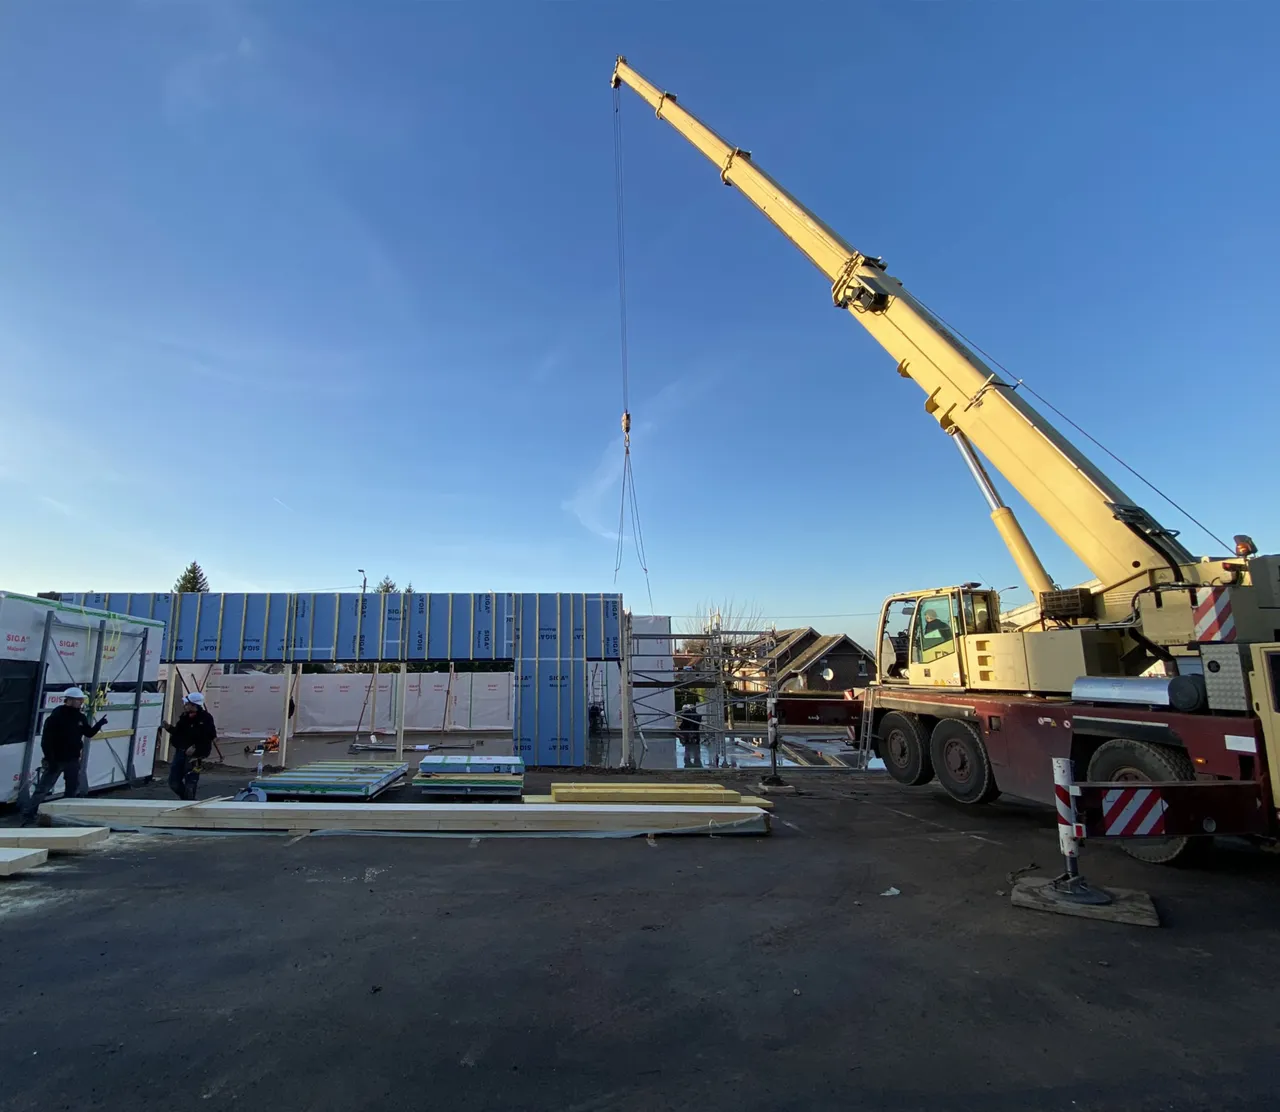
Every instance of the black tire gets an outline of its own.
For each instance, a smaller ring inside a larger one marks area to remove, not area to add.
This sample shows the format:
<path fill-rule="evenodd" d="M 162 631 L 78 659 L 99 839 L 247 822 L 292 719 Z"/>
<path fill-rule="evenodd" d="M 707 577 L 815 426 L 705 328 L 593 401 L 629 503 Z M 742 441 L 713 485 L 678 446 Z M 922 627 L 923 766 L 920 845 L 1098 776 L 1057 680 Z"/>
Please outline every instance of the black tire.
<path fill-rule="evenodd" d="M 969 722 L 956 719 L 942 719 L 933 729 L 930 740 L 930 755 L 937 780 L 950 796 L 961 803 L 974 805 L 990 803 L 1000 794 L 984 743 L 976 726 Z"/>
<path fill-rule="evenodd" d="M 1087 772 L 1088 780 L 1094 782 L 1195 780 L 1194 766 L 1185 752 L 1165 746 L 1127 739 L 1114 739 L 1103 744 L 1090 759 Z M 1212 837 L 1171 836 L 1156 838 L 1119 838 L 1121 848 L 1134 859 L 1152 864 L 1186 864 L 1199 859 L 1212 847 Z"/>
<path fill-rule="evenodd" d="M 898 782 L 910 786 L 919 786 L 927 783 L 934 777 L 924 730 L 918 719 L 913 715 L 891 711 L 883 717 L 876 731 L 879 741 L 879 754 L 889 775 Z"/>

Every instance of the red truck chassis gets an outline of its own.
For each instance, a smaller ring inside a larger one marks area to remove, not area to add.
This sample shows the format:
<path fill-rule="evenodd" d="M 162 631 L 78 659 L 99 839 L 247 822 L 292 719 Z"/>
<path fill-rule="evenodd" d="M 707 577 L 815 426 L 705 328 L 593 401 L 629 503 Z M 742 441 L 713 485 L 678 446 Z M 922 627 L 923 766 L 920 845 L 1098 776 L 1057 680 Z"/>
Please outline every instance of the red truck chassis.
<path fill-rule="evenodd" d="M 871 700 L 876 728 L 884 714 L 892 710 L 917 717 L 927 733 L 943 717 L 971 721 L 979 730 L 1000 790 L 1009 795 L 1054 805 L 1052 757 L 1070 757 L 1082 777 L 1094 752 L 1108 740 L 1126 739 L 1184 750 L 1195 768 L 1197 780 L 1161 781 L 1078 782 L 1077 808 L 1087 835 L 1131 837 L 1222 834 L 1274 837 L 1280 830 L 1270 788 L 1259 720 L 1248 715 L 1186 714 L 1130 706 L 1098 705 L 1024 696 L 942 691 L 935 689 L 878 687 L 854 694 L 850 701 Z"/>

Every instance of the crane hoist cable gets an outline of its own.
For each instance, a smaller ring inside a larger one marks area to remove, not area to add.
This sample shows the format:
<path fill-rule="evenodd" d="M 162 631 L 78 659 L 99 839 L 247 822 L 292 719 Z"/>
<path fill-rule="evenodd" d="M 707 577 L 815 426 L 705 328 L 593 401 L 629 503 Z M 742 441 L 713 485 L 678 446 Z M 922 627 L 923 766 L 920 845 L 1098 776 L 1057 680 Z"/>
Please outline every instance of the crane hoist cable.
<path fill-rule="evenodd" d="M 1228 551 L 1232 551 L 1235 546 L 1229 545 L 1169 495 L 1086 430 L 1049 400 L 1011 372 L 997 359 L 917 297 L 921 305 L 947 328 L 1010 378 L 1013 382 L 1013 389 L 1022 388 L 1120 466 L 1126 470 L 1197 527 L 1207 536 Z"/>
<path fill-rule="evenodd" d="M 644 575 L 651 613 L 653 609 L 652 591 L 644 548 L 631 456 L 631 415 L 629 407 L 629 365 L 626 275 L 626 252 L 624 186 L 624 167 L 620 102 L 620 89 L 614 88 L 613 93 L 613 126 L 620 336 L 623 447 L 624 453 L 619 521 L 614 576 L 615 585 L 623 563 L 625 534 L 629 505 L 632 532 L 639 564 Z"/>

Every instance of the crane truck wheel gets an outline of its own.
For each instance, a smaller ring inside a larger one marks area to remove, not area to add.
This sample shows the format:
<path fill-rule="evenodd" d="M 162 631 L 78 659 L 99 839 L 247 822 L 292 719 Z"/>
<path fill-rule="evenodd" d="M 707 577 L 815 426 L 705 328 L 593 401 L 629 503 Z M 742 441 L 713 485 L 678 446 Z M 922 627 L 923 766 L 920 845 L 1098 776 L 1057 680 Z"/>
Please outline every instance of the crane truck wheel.
<path fill-rule="evenodd" d="M 977 727 L 968 721 L 953 719 L 941 719 L 933 729 L 930 740 L 930 753 L 937 780 L 951 797 L 964 804 L 983 804 L 991 802 L 1000 794 L 985 746 Z"/>
<path fill-rule="evenodd" d="M 876 732 L 879 738 L 879 754 L 889 775 L 898 782 L 910 786 L 919 786 L 927 783 L 934 777 L 925 732 L 918 719 L 913 715 L 895 712 L 890 712 L 883 717 Z"/>
<path fill-rule="evenodd" d="M 1115 739 L 1102 744 L 1089 761 L 1087 772 L 1088 780 L 1096 782 L 1125 781 L 1154 782 L 1195 779 L 1194 767 L 1185 752 L 1167 746 L 1126 739 Z M 1186 864 L 1203 856 L 1212 847 L 1212 837 L 1171 836 L 1158 838 L 1120 839 L 1121 848 L 1133 858 L 1151 864 Z"/>

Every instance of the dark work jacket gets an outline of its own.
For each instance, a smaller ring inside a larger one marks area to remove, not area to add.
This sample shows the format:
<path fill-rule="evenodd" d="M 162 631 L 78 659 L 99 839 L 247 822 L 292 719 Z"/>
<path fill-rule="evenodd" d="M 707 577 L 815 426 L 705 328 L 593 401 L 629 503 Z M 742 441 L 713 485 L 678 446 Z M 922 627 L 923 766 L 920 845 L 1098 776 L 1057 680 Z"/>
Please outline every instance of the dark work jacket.
<path fill-rule="evenodd" d="M 84 738 L 91 738 L 98 733 L 98 728 L 91 724 L 82 710 L 63 704 L 50 712 L 46 718 L 42 733 L 42 753 L 48 761 L 76 761 L 82 756 Z"/>
<path fill-rule="evenodd" d="M 210 754 L 217 732 L 214 720 L 207 710 L 200 708 L 193 714 L 182 714 L 169 730 L 171 743 L 174 748 L 184 752 L 189 748 L 194 749 L 194 756 L 199 759 L 207 758 Z"/>

